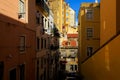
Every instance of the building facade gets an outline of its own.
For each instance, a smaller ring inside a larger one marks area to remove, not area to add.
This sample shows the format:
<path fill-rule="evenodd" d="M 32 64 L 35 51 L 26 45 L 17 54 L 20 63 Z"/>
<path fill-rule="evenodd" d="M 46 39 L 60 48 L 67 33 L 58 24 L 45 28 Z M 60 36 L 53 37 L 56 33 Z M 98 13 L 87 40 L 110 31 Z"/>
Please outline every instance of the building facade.
<path fill-rule="evenodd" d="M 74 10 L 70 7 L 69 9 L 70 11 L 70 27 L 76 27 L 76 14 Z"/>
<path fill-rule="evenodd" d="M 60 32 L 61 34 L 62 28 L 62 5 L 64 0 L 48 0 L 50 8 L 52 11 L 54 15 L 54 22 L 56 26 Z"/>
<path fill-rule="evenodd" d="M 63 20 L 62 25 L 62 34 L 65 35 L 67 34 L 69 26 L 70 27 L 76 27 L 75 24 L 76 17 L 75 16 L 75 11 L 71 8 L 69 4 L 64 1 L 62 7 L 62 22 Z"/>
<path fill-rule="evenodd" d="M 69 26 L 68 31 L 67 33 L 70 34 L 75 33 L 73 34 L 78 34 L 78 27 L 70 27 Z"/>
<path fill-rule="evenodd" d="M 59 45 L 59 31 L 56 27 L 54 23 L 54 17 L 52 11 L 49 9 L 48 2 L 44 0 L 15 0 L 14 2 L 8 1 L 1 1 L 0 6 L 0 23 L 1 27 L 0 32 L 0 54 L 0 80 L 56 80 L 57 76 L 58 76 L 56 73 L 59 67 L 59 49 L 58 51 Z M 54 42 L 53 43 L 53 44 L 50 43 Z"/>
<path fill-rule="evenodd" d="M 83 61 L 88 57 L 92 55 L 92 53 L 98 49 L 100 45 L 100 4 L 98 3 L 82 3 L 81 5 L 78 20 L 79 18 L 79 24 L 80 24 L 78 28 L 79 34 L 79 42 L 78 40 L 79 44 L 79 56 L 81 60 L 82 61 Z"/>
<path fill-rule="evenodd" d="M 50 41 L 49 42 L 50 38 L 50 37 L 47 33 L 49 29 L 48 28 L 49 20 L 48 22 L 49 12 L 49 8 L 46 1 L 42 0 L 36 0 L 36 45 L 37 49 L 36 58 L 36 80 L 47 80 L 49 79 L 48 74 L 48 63 L 47 58 L 48 60 L 48 54 L 51 54 L 47 52 L 49 52 L 48 44 Z"/>
<path fill-rule="evenodd" d="M 120 65 L 119 60 L 119 55 L 120 57 L 119 52 L 120 54 L 119 47 L 120 47 L 119 44 L 120 39 L 119 28 L 119 26 L 120 22 L 119 24 L 120 15 L 119 14 L 120 12 L 118 8 L 119 6 L 119 0 L 113 0 L 115 1 L 109 0 L 105 0 L 107 1 L 101 0 L 100 5 L 100 20 L 101 24 L 100 25 L 100 48 L 90 57 L 83 62 L 81 64 L 81 71 L 84 77 L 84 80 L 119 80 L 120 78 L 120 76 L 118 74 L 120 73 L 119 68 L 118 66 Z"/>
<path fill-rule="evenodd" d="M 67 40 L 62 42 L 62 45 L 60 49 L 61 54 L 60 61 L 63 61 L 61 62 L 66 61 L 65 66 L 65 70 L 69 71 L 69 72 L 73 71 L 71 72 L 75 72 L 79 69 L 77 68 L 78 66 L 77 61 L 78 61 L 77 57 L 78 51 L 78 45 L 77 40 L 78 34 L 67 34 Z"/>
<path fill-rule="evenodd" d="M 59 47 L 59 38 L 58 40 L 59 35 L 59 31 L 55 29 L 58 29 L 56 28 L 55 28 L 54 19 L 54 15 L 48 3 L 48 1 L 40 0 L 36 0 L 36 41 L 37 39 L 36 45 L 37 49 L 36 58 L 36 76 L 37 80 L 56 80 L 54 79 L 58 78 L 53 76 L 57 76 L 57 72 L 55 75 L 55 71 L 56 73 L 58 69 L 57 70 L 58 64 L 58 60 L 55 58 L 59 56 L 58 53 L 59 55 L 58 45 Z M 57 36 L 54 35 L 58 34 L 57 35 Z"/>
<path fill-rule="evenodd" d="M 0 29 L 0 50 L 0 80 L 35 80 L 35 60 L 36 48 L 35 44 L 36 40 L 35 35 L 35 4 L 34 0 L 16 0 L 12 1 L 6 0 L 8 1 L 1 1 L 0 6 Z"/>

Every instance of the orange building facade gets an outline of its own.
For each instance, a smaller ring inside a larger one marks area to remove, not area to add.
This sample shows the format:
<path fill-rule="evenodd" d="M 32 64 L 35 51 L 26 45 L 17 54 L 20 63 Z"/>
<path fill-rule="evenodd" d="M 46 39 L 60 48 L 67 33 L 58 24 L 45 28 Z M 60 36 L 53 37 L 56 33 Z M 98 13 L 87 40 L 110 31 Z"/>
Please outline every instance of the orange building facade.
<path fill-rule="evenodd" d="M 120 51 L 119 52 L 120 44 L 119 46 L 120 39 L 120 35 L 119 30 L 120 32 L 119 25 L 119 18 L 120 20 L 119 12 L 120 12 L 118 8 L 119 8 L 119 0 L 101 0 L 100 5 L 100 23 L 101 21 L 100 26 L 100 48 L 95 52 L 94 52 L 92 56 L 87 59 L 83 62 L 81 64 L 81 71 L 84 77 L 84 80 L 119 80 L 120 78 L 119 73 L 120 75 L 120 71 L 119 68 L 120 64 L 119 60 L 120 54 L 119 55 Z"/>
<path fill-rule="evenodd" d="M 34 0 L 14 0 L 8 1 L 10 0 L 0 1 L 0 80 L 35 80 L 35 58 L 36 48 L 35 44 L 36 40 L 35 35 L 35 22 L 34 20 L 35 18 L 34 13 L 35 7 L 34 3 L 35 4 Z M 33 4 L 32 5 L 32 6 L 29 5 Z"/>

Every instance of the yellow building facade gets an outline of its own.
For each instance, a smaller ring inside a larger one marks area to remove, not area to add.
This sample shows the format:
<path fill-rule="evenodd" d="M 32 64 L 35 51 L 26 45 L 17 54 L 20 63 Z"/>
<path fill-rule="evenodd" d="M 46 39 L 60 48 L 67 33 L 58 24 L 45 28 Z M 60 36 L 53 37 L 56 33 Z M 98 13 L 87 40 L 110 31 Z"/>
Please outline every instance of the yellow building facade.
<path fill-rule="evenodd" d="M 76 20 L 75 15 L 75 11 L 71 8 L 69 4 L 64 1 L 62 7 L 62 22 L 63 20 L 62 25 L 62 33 L 65 34 L 68 32 L 68 28 L 70 27 L 75 27 L 75 18 Z M 71 29 L 72 29 L 73 28 L 71 28 Z"/>
<path fill-rule="evenodd" d="M 120 18 L 119 18 L 120 16 L 119 15 L 120 11 L 118 10 L 119 6 L 119 4 L 118 4 L 120 1 L 118 0 L 101 0 L 100 5 L 100 22 L 101 20 L 100 29 L 100 48 L 90 57 L 83 62 L 81 64 L 81 73 L 83 74 L 84 78 L 84 80 L 119 80 L 120 78 L 119 73 L 120 75 L 119 65 L 120 67 L 119 59 L 120 55 L 119 52 L 120 54 L 119 48 L 120 48 L 119 44 L 120 40 L 120 35 L 119 30 L 120 32 L 119 25 L 120 23 L 118 22 Z"/>
<path fill-rule="evenodd" d="M 99 8 L 100 4 L 98 3 L 82 3 L 80 8 L 79 19 L 78 17 L 79 21 L 80 24 L 78 28 L 79 34 L 79 54 L 81 57 L 80 56 L 81 61 L 83 61 L 88 57 L 92 55 L 92 53 L 98 49 L 100 44 L 100 39 L 99 41 L 100 37 L 100 31 L 99 33 L 100 29 L 100 6 Z"/>
<path fill-rule="evenodd" d="M 49 49 L 47 48 L 48 46 L 48 42 L 51 42 L 49 41 L 48 41 L 50 37 L 48 34 L 47 35 L 44 29 L 46 28 L 48 22 L 49 12 L 49 8 L 47 4 L 48 3 L 42 0 L 40 1 L 41 0 L 36 0 L 36 43 L 37 47 L 36 45 L 37 50 L 36 53 L 36 78 L 37 80 L 42 79 L 40 80 L 46 79 L 44 80 L 49 79 L 48 75 L 49 76 L 48 72 L 49 74 L 49 70 L 47 65 L 47 61 Z"/>
<path fill-rule="evenodd" d="M 56 26 L 61 33 L 62 31 L 62 5 L 64 0 L 48 0 L 50 8 L 53 12 L 54 16 L 54 21 Z"/>
<path fill-rule="evenodd" d="M 68 32 L 66 33 L 71 34 L 69 33 L 74 34 L 78 34 L 78 27 L 69 27 L 68 30 Z"/>
<path fill-rule="evenodd" d="M 33 0 L 4 0 L 0 2 L 0 80 L 34 80 L 36 79 L 35 72 L 35 66 L 36 50 L 35 52 L 36 47 L 35 42 L 36 42 L 35 31 L 35 11 L 35 1 Z"/>
<path fill-rule="evenodd" d="M 56 55 L 57 57 L 59 53 L 58 49 L 59 45 L 59 34 L 57 28 L 55 26 L 54 22 L 54 18 L 53 14 L 54 15 L 52 11 L 49 6 L 48 2 L 43 0 L 36 0 L 36 49 L 37 47 L 36 52 L 36 79 L 39 80 L 52 80 L 57 78 L 57 72 L 58 66 L 57 67 L 58 61 L 58 57 L 56 60 Z M 55 75 L 56 77 L 54 77 Z"/>

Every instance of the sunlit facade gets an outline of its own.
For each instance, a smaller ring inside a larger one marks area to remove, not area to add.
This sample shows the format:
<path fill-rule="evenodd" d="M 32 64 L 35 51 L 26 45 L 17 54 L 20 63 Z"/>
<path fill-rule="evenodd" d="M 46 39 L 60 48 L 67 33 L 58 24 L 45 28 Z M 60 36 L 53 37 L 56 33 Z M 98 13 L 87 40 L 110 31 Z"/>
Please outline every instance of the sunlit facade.
<path fill-rule="evenodd" d="M 78 40 L 79 44 L 79 54 L 81 57 L 80 56 L 81 61 L 83 61 L 87 58 L 92 55 L 93 51 L 94 52 L 99 48 L 100 44 L 100 4 L 98 3 L 82 3 L 81 5 L 78 20 L 79 18 L 79 25 L 78 29 L 79 33 L 79 42 Z"/>
<path fill-rule="evenodd" d="M 59 58 L 56 56 L 58 56 L 59 52 L 58 50 L 59 42 L 59 34 L 54 22 L 54 15 L 48 3 L 50 2 L 42 0 L 40 1 L 41 0 L 36 0 L 36 45 L 37 49 L 36 58 L 36 79 L 39 80 L 52 80 L 57 78 L 57 70 L 59 68 L 58 66 L 58 62 Z M 56 71 L 56 75 L 55 73 Z M 56 77 L 54 77 L 55 75 Z M 56 58 L 57 57 L 57 60 Z"/>
<path fill-rule="evenodd" d="M 75 25 L 76 21 L 76 14 L 74 10 L 70 7 L 69 6 L 70 16 L 70 27 L 76 27 L 76 23 Z"/>
<path fill-rule="evenodd" d="M 71 27 L 75 27 L 75 18 L 76 20 L 75 15 L 75 11 L 71 8 L 69 4 L 65 2 L 63 2 L 62 9 L 62 22 L 63 20 L 62 25 L 62 33 L 64 36 L 67 32 L 68 34 L 68 28 Z"/>
<path fill-rule="evenodd" d="M 48 0 L 50 8 L 52 11 L 54 15 L 54 21 L 56 26 L 60 32 L 61 34 L 62 30 L 62 5 L 64 1 L 65 0 Z"/>
<path fill-rule="evenodd" d="M 119 52 L 120 44 L 119 46 L 120 39 L 120 35 L 119 31 L 120 31 L 119 25 L 120 25 L 119 21 L 120 17 L 119 15 L 120 11 L 118 10 L 119 6 L 119 2 L 120 2 L 119 0 L 101 0 L 100 5 L 100 23 L 101 21 L 100 26 L 100 48 L 90 57 L 83 62 L 81 64 L 81 72 L 84 77 L 84 80 L 119 80 L 120 78 L 119 74 L 120 74 L 119 68 L 120 64 L 119 62 L 119 58 L 120 54 L 119 56 L 120 50 Z"/>
<path fill-rule="evenodd" d="M 0 80 L 34 80 L 36 79 L 35 72 L 35 62 L 36 48 L 35 44 L 36 40 L 35 35 L 35 23 L 36 25 L 35 18 L 35 1 L 33 0 L 13 0 L 15 1 L 7 0 L 2 0 L 0 3 L 0 39 Z M 32 4 L 32 5 L 29 4 L 33 3 Z"/>

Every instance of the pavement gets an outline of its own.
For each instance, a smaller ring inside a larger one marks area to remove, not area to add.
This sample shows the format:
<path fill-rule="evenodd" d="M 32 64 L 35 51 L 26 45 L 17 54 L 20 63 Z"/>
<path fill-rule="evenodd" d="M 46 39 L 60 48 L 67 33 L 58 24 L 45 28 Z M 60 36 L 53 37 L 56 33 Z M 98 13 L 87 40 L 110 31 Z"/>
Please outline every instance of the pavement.
<path fill-rule="evenodd" d="M 69 74 L 65 71 L 63 70 L 61 70 L 59 71 L 58 80 L 83 80 L 83 76 L 78 74 L 78 73 Z"/>

